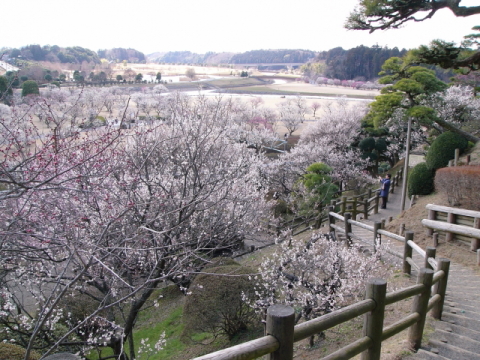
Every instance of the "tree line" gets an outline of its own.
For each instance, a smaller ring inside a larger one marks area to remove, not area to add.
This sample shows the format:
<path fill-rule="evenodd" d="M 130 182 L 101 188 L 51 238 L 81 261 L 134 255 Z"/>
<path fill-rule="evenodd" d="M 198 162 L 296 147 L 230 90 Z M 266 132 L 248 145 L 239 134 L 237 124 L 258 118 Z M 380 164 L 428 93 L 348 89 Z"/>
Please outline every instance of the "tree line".
<path fill-rule="evenodd" d="M 100 64 L 102 58 L 112 61 L 121 61 L 126 60 L 130 62 L 146 62 L 145 54 L 134 49 L 117 48 L 106 50 L 100 50 L 96 52 L 89 49 L 78 46 L 70 47 L 62 47 L 55 45 L 47 45 L 41 46 L 37 44 L 32 44 L 20 48 L 8 49 L 3 52 L 4 60 L 8 60 L 16 64 L 20 64 L 24 61 L 43 61 L 55 63 L 65 63 L 80 64 L 86 62 L 96 64 Z"/>

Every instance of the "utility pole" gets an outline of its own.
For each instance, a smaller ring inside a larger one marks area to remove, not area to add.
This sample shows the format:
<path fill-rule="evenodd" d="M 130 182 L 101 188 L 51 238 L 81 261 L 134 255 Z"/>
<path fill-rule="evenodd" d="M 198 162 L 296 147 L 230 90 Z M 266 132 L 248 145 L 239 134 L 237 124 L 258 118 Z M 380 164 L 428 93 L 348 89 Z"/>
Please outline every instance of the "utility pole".
<path fill-rule="evenodd" d="M 405 205 L 407 190 L 407 181 L 408 175 L 409 159 L 410 147 L 411 139 L 410 141 L 411 135 L 411 129 L 412 119 L 410 116 L 408 119 L 407 137 L 406 142 L 406 152 L 404 164 L 403 181 L 402 188 L 401 207 L 401 211 L 405 211 Z"/>

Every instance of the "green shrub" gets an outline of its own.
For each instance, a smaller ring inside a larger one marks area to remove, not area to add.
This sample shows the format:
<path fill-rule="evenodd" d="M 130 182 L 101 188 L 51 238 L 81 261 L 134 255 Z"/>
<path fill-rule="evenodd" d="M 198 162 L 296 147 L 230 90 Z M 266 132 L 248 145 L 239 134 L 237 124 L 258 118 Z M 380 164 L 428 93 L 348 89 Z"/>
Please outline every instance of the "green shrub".
<path fill-rule="evenodd" d="M 431 193 L 434 189 L 434 171 L 428 168 L 427 164 L 424 162 L 416 165 L 411 171 L 408 177 L 408 196 L 417 195 L 427 195 Z"/>
<path fill-rule="evenodd" d="M 191 293 L 186 300 L 183 317 L 185 326 L 185 331 L 184 335 L 191 336 L 197 333 L 209 332 L 215 336 L 225 335 L 231 340 L 239 333 L 251 327 L 255 324 L 260 324 L 254 310 L 243 301 L 242 294 L 253 296 L 254 290 L 254 284 L 249 280 L 247 275 L 243 276 L 237 276 L 244 274 L 252 274 L 256 272 L 251 268 L 241 266 L 229 259 L 227 260 L 216 260 L 212 267 L 204 269 L 205 274 L 201 274 L 196 277 L 189 289 Z"/>
<path fill-rule="evenodd" d="M 459 148 L 462 153 L 468 146 L 468 142 L 465 138 L 458 134 L 453 132 L 445 132 L 437 137 L 433 142 L 428 151 L 426 157 L 426 164 L 429 169 L 435 170 L 444 167 L 448 165 L 449 160 L 454 159 L 455 153 L 455 149 Z"/>
<path fill-rule="evenodd" d="M 25 354 L 25 349 L 18 345 L 7 343 L 2 342 L 0 345 L 0 360 L 24 360 Z M 41 356 L 36 351 L 31 351 L 29 358 L 29 360 L 38 360 Z"/>
<path fill-rule="evenodd" d="M 26 80 L 22 85 L 22 97 L 29 95 L 38 95 L 39 93 L 39 87 L 36 81 L 32 80 Z"/>

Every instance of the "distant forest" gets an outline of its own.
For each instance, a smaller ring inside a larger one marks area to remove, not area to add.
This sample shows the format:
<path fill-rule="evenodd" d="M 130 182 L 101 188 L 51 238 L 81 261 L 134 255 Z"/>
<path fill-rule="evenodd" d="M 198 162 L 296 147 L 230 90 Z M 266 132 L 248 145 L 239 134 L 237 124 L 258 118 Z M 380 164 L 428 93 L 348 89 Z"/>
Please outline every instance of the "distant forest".
<path fill-rule="evenodd" d="M 179 51 L 163 53 L 156 53 L 148 55 L 148 59 L 153 62 L 168 63 L 208 64 L 250 64 L 273 63 L 304 63 L 315 58 L 316 52 L 305 50 L 255 50 L 242 53 L 220 53 L 208 52 L 204 54 L 199 54 L 188 51 Z"/>
<path fill-rule="evenodd" d="M 235 55 L 231 58 L 230 63 L 235 64 L 250 64 L 273 63 L 304 63 L 310 60 L 314 59 L 317 53 L 312 51 L 304 50 L 254 50 Z"/>
<path fill-rule="evenodd" d="M 124 60 L 134 63 L 146 62 L 146 58 L 143 53 L 133 49 L 118 48 L 107 50 L 99 50 L 98 53 L 89 49 L 77 46 L 64 48 L 56 45 L 51 46 L 47 45 L 42 46 L 38 45 L 28 45 L 19 49 L 10 49 L 6 53 L 10 59 L 28 61 L 45 61 L 55 63 L 80 63 L 84 62 L 100 64 L 102 58 L 112 61 L 120 62 Z"/>
<path fill-rule="evenodd" d="M 394 46 L 393 50 L 386 47 L 383 48 L 378 46 L 368 47 L 362 45 L 348 50 L 339 47 L 319 53 L 314 61 L 319 62 L 323 62 L 326 66 L 324 70 L 323 76 L 334 79 L 347 80 L 359 79 L 360 80 L 371 80 L 379 77 L 378 75 L 384 62 L 391 57 L 401 57 L 408 51 L 405 49 L 400 50 Z"/>
<path fill-rule="evenodd" d="M 100 59 L 96 52 L 79 46 L 62 48 L 56 45 L 51 46 L 49 45 L 42 46 L 38 45 L 28 45 L 19 49 L 13 49 L 8 53 L 9 59 L 19 59 L 27 61 L 46 61 L 54 63 L 73 63 L 92 62 L 96 64 L 100 64 Z"/>

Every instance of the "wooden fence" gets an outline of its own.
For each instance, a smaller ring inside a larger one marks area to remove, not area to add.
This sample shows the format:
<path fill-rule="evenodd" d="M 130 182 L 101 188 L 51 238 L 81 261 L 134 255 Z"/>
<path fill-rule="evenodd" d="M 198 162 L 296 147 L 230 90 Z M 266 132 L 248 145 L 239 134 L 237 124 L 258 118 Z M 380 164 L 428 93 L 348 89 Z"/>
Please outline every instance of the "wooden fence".
<path fill-rule="evenodd" d="M 277 226 L 277 234 L 282 229 L 288 228 L 291 229 L 294 236 L 311 229 L 312 227 L 317 229 L 329 219 L 328 214 L 329 206 L 333 205 L 340 214 L 351 213 L 352 219 L 356 221 L 359 216 L 363 216 L 364 219 L 368 219 L 369 213 L 377 214 L 379 207 L 379 189 L 369 189 L 369 190 L 361 194 L 348 197 L 345 196 L 332 200 L 330 204 L 320 209 L 317 215 L 315 215 L 308 217 L 295 217 Z M 392 179 L 389 193 L 393 193 L 402 179 L 403 173 L 403 169 L 400 169 Z"/>
<path fill-rule="evenodd" d="M 451 241 L 455 239 L 464 242 L 469 243 L 471 251 L 476 251 L 480 249 L 480 212 L 431 204 L 429 204 L 425 207 L 428 209 L 428 219 L 423 219 L 422 223 L 427 229 L 427 235 L 433 236 L 437 236 L 436 242 L 438 242 L 438 235 L 434 234 L 434 230 L 444 236 L 446 241 Z"/>
<path fill-rule="evenodd" d="M 379 221 L 373 228 L 352 219 L 348 212 L 343 216 L 337 213 L 329 212 L 329 218 L 345 221 L 343 228 L 335 223 L 329 224 L 334 231 L 344 232 L 347 239 L 354 237 L 350 227 L 357 226 L 371 230 L 373 239 L 383 235 L 405 242 L 403 257 L 404 261 L 403 271 L 410 274 L 412 266 L 418 269 L 417 284 L 391 293 L 386 293 L 386 281 L 379 279 L 370 279 L 367 284 L 365 300 L 356 303 L 312 320 L 294 326 L 294 309 L 284 305 L 274 305 L 267 310 L 266 336 L 235 346 L 196 358 L 195 360 L 248 360 L 267 355 L 269 360 L 293 360 L 293 343 L 329 329 L 359 316 L 364 316 L 364 323 L 362 337 L 350 344 L 323 358 L 324 360 L 349 359 L 363 352 L 362 360 L 380 360 L 382 342 L 409 327 L 408 340 L 412 348 L 418 349 L 421 345 L 426 316 L 429 311 L 434 318 L 441 320 L 450 264 L 448 259 L 435 259 L 435 248 L 427 248 L 426 252 L 413 242 L 413 232 L 408 232 L 402 237 L 379 228 Z M 385 306 L 407 299 L 414 297 L 411 314 L 387 327 L 383 327 Z M 425 258 L 423 268 L 412 261 L 412 250 L 419 252 Z"/>

